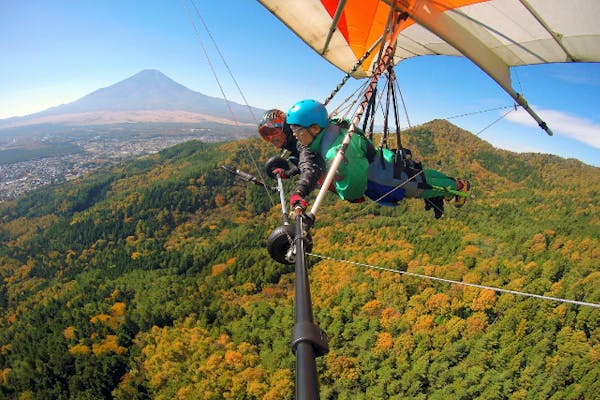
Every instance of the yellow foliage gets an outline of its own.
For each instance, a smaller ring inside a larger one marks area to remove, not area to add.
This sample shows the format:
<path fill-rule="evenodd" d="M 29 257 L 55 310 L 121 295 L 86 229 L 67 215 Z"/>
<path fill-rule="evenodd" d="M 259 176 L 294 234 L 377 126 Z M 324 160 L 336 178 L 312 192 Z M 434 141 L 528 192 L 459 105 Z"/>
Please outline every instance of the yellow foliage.
<path fill-rule="evenodd" d="M 222 356 L 216 353 L 214 353 L 209 356 L 208 357 L 206 361 L 206 367 L 210 369 L 215 369 L 219 367 L 222 361 Z"/>
<path fill-rule="evenodd" d="M 279 369 L 274 372 L 271 377 L 268 392 L 264 395 L 263 400 L 279 400 L 283 398 L 293 390 L 294 384 L 292 377 L 291 371 L 286 369 Z"/>
<path fill-rule="evenodd" d="M 173 327 L 156 328 L 141 337 L 143 358 L 142 367 L 144 375 L 148 377 L 150 385 L 155 394 L 154 398 L 161 399 L 179 398 L 184 399 L 220 399 L 233 398 L 280 399 L 290 395 L 290 385 L 289 374 L 265 371 L 260 364 L 260 358 L 257 347 L 242 341 L 238 346 L 225 334 L 215 338 L 204 329 L 197 325 L 194 319 L 189 318 Z M 280 379 L 273 378 L 280 375 Z"/>
<path fill-rule="evenodd" d="M 176 392 L 177 399 L 184 400 L 190 399 L 194 393 L 194 390 L 192 386 L 183 386 Z"/>
<path fill-rule="evenodd" d="M 33 400 L 34 398 L 33 392 L 29 390 L 22 392 L 19 395 L 18 400 Z"/>
<path fill-rule="evenodd" d="M 107 325 L 109 325 L 109 324 L 111 320 L 112 319 L 110 315 L 104 314 L 98 314 L 100 315 L 93 316 L 90 320 L 91 323 L 99 323 Z"/>
<path fill-rule="evenodd" d="M 550 371 L 556 367 L 560 361 L 560 355 L 556 354 L 557 355 L 547 356 L 545 360 L 545 367 L 546 371 Z"/>
<path fill-rule="evenodd" d="M 111 294 L 104 299 L 107 301 L 114 301 L 119 294 L 120 294 L 120 291 L 118 289 L 114 289 L 111 293 Z"/>
<path fill-rule="evenodd" d="M 104 353 L 113 352 L 117 354 L 127 354 L 128 349 L 117 344 L 117 335 L 107 335 L 100 343 L 96 343 L 92 344 L 92 352 L 97 356 L 104 354 Z"/>
<path fill-rule="evenodd" d="M 69 353 L 70 353 L 74 355 L 87 355 L 90 353 L 90 349 L 88 346 L 81 344 L 76 344 L 78 345 L 71 346 L 69 349 Z"/>
<path fill-rule="evenodd" d="M 472 245 L 468 245 L 462 250 L 461 254 L 464 256 L 473 257 L 477 257 L 481 252 L 481 250 L 476 246 Z"/>
<path fill-rule="evenodd" d="M 243 371 L 240 375 L 241 380 L 245 383 L 246 387 L 246 392 L 252 396 L 258 398 L 265 392 L 266 386 L 263 382 L 264 380 L 264 370 L 260 367 L 253 368 L 248 368 Z"/>

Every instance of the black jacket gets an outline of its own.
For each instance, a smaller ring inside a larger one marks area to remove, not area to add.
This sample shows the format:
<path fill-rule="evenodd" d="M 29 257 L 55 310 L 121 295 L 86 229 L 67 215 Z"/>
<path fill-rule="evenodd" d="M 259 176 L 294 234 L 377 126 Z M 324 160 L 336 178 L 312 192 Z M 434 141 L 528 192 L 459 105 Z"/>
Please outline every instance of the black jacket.
<path fill-rule="evenodd" d="M 300 171 L 300 176 L 296 182 L 295 194 L 296 193 L 303 197 L 307 196 L 317 185 L 319 180 L 323 175 L 326 169 L 324 160 L 320 154 L 311 151 L 308 146 L 298 144 L 299 160 L 298 167 Z"/>

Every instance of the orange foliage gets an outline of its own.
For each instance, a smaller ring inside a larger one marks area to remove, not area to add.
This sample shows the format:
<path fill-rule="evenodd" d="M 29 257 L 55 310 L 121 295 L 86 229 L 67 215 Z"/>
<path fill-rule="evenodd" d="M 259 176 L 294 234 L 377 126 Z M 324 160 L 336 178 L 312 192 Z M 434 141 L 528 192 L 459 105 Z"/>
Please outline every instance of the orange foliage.
<path fill-rule="evenodd" d="M 211 276 L 215 276 L 220 274 L 221 273 L 227 268 L 227 264 L 220 263 L 222 264 L 217 264 L 212 266 L 211 272 Z"/>
<path fill-rule="evenodd" d="M 422 315 L 417 318 L 417 319 L 413 326 L 413 332 L 416 333 L 429 333 L 433 327 L 434 325 L 434 317 L 431 315 Z"/>
<path fill-rule="evenodd" d="M 215 203 L 217 207 L 223 207 L 226 203 L 226 198 L 221 194 L 216 194 L 214 198 Z"/>
<path fill-rule="evenodd" d="M 342 356 L 331 352 L 326 355 L 326 362 L 328 369 L 332 376 L 336 379 L 346 379 L 352 381 L 358 379 L 361 373 L 359 364 L 357 359 L 353 357 L 348 357 Z"/>
<path fill-rule="evenodd" d="M 217 342 L 216 343 L 224 348 L 229 347 L 230 343 L 231 345 L 231 340 L 229 336 L 226 334 L 221 334 L 217 340 Z"/>
<path fill-rule="evenodd" d="M 267 286 L 262 289 L 262 295 L 267 298 L 278 297 L 285 297 L 286 293 L 284 289 L 283 289 L 278 286 Z"/>
<path fill-rule="evenodd" d="M 126 307 L 125 303 L 121 302 L 116 302 L 111 308 L 111 312 L 113 317 L 121 317 L 125 315 L 125 311 Z"/>
<path fill-rule="evenodd" d="M 480 291 L 479 295 L 472 300 L 471 309 L 475 311 L 481 311 L 491 309 L 495 304 L 497 299 L 494 291 L 486 289 Z"/>
<path fill-rule="evenodd" d="M 487 319 L 484 313 L 479 312 L 474 314 L 466 320 L 467 327 L 467 331 L 466 333 L 470 336 L 478 333 L 482 331 L 486 328 L 487 324 Z"/>
<path fill-rule="evenodd" d="M 363 312 L 372 317 L 377 316 L 379 316 L 382 310 L 382 303 L 378 300 L 372 300 L 368 302 L 362 307 Z"/>
<path fill-rule="evenodd" d="M 388 332 L 382 332 L 378 335 L 374 350 L 377 351 L 386 351 L 392 348 L 393 344 L 393 339 L 392 335 Z"/>
<path fill-rule="evenodd" d="M 74 326 L 68 326 L 70 327 L 66 327 L 63 331 L 63 336 L 65 339 L 72 340 L 76 338 L 76 330 Z"/>
<path fill-rule="evenodd" d="M 532 254 L 538 253 L 546 249 L 546 245 L 545 238 L 542 234 L 536 234 L 533 239 L 533 243 L 529 248 L 529 252 L 534 253 Z"/>
<path fill-rule="evenodd" d="M 399 313 L 392 308 L 386 308 L 381 311 L 380 323 L 385 329 L 389 329 L 396 323 L 400 320 L 401 316 Z"/>
<path fill-rule="evenodd" d="M 450 300 L 449 296 L 444 293 L 439 293 L 432 295 L 426 302 L 427 309 L 433 312 L 446 313 L 450 311 Z"/>
<path fill-rule="evenodd" d="M 8 377 L 11 371 L 11 368 L 6 368 L 0 371 L 0 383 L 3 383 L 1 384 L 6 385 L 8 381 Z"/>
<path fill-rule="evenodd" d="M 237 351 L 229 350 L 225 352 L 224 360 L 226 364 L 234 367 L 238 367 L 242 365 L 242 362 L 243 358 L 241 353 Z"/>

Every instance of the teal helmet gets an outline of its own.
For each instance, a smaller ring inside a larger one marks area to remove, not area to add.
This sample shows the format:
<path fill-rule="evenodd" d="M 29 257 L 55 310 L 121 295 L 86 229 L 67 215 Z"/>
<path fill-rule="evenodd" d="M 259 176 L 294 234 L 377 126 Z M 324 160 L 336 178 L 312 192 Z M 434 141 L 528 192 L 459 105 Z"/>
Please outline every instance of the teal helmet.
<path fill-rule="evenodd" d="M 287 113 L 287 123 L 290 125 L 298 125 L 304 127 L 308 127 L 314 124 L 316 124 L 322 128 L 326 128 L 328 125 L 328 112 L 323 104 L 315 100 L 303 100 L 296 103 L 291 107 Z"/>

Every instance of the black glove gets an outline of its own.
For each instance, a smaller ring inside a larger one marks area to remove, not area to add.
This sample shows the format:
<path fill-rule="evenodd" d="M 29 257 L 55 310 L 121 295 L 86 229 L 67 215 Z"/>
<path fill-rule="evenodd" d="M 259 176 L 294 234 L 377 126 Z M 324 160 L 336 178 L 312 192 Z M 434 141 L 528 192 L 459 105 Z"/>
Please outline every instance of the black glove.
<path fill-rule="evenodd" d="M 424 198 L 425 206 L 425 210 L 428 210 L 433 208 L 434 212 L 434 215 L 435 219 L 439 219 L 444 213 L 444 205 L 443 201 L 444 201 L 443 197 L 439 196 L 440 197 L 436 197 L 425 199 Z"/>

